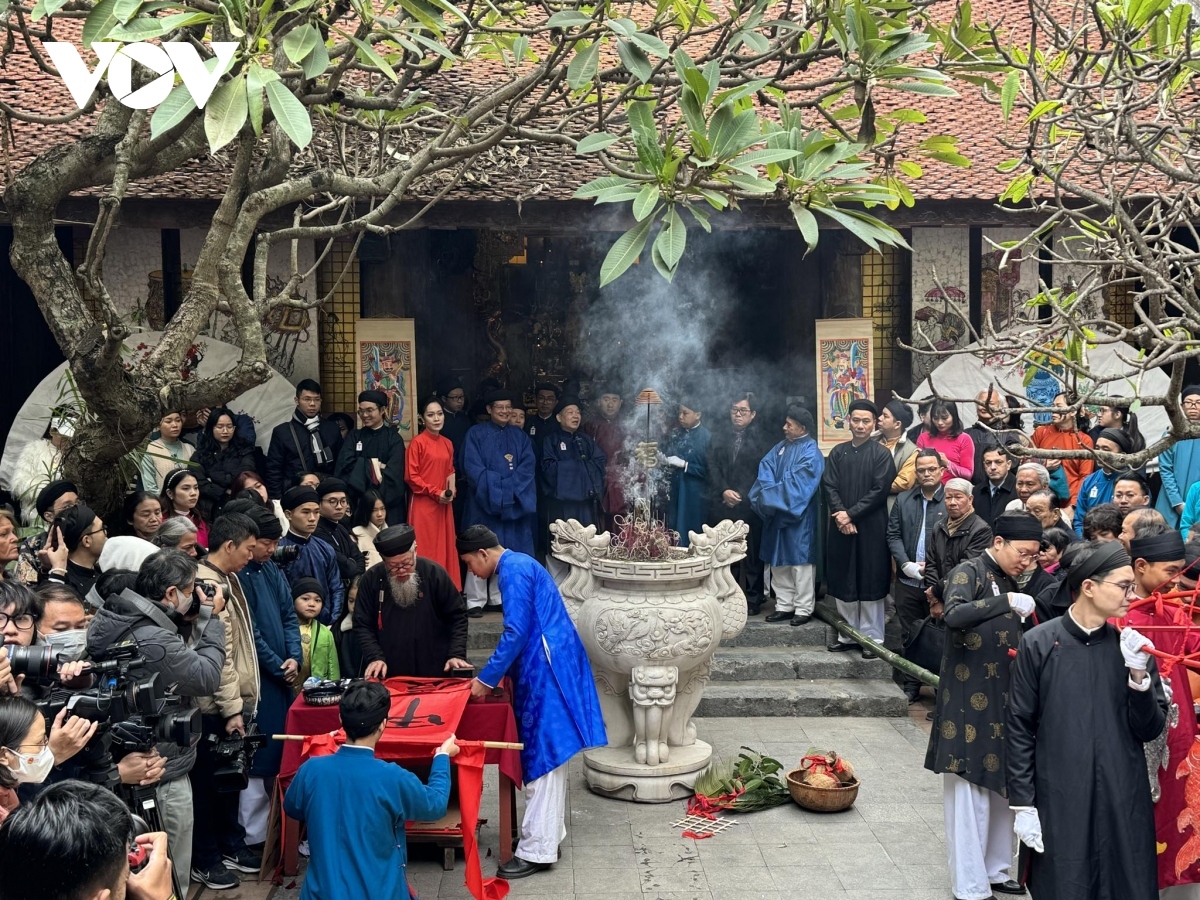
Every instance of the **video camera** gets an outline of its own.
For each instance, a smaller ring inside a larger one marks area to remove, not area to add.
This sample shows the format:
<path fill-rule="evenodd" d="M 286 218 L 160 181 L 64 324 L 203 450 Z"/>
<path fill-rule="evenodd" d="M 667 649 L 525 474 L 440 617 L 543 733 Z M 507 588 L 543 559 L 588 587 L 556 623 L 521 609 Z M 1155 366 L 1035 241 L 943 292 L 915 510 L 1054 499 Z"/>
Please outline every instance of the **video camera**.
<path fill-rule="evenodd" d="M 194 708 L 185 708 L 181 698 L 160 686 L 158 673 L 144 674 L 145 661 L 135 641 L 129 640 L 106 649 L 103 660 L 88 661 L 88 673 L 95 676 L 97 684 L 91 688 L 75 691 L 57 687 L 36 704 L 50 723 L 64 707 L 72 715 L 99 724 L 96 735 L 83 752 L 86 760 L 108 768 L 102 759 L 110 753 L 113 760 L 118 761 L 130 752 L 149 752 L 159 742 L 173 743 L 185 749 L 196 744 L 201 734 L 200 712 Z M 11 669 L 16 674 L 34 675 L 56 680 L 58 665 L 66 661 L 47 647 L 9 647 Z"/>
<path fill-rule="evenodd" d="M 215 759 L 215 769 L 213 775 L 213 786 L 217 792 L 240 792 L 248 786 L 250 769 L 255 753 L 268 743 L 269 736 L 258 733 L 256 724 L 251 723 L 247 728 L 244 736 L 233 734 L 222 737 L 210 735 L 205 739 L 213 742 L 213 752 Z"/>
<path fill-rule="evenodd" d="M 301 549 L 300 545 L 291 544 L 293 545 L 281 545 L 276 548 L 271 557 L 271 561 L 280 566 L 286 566 L 298 558 Z"/>

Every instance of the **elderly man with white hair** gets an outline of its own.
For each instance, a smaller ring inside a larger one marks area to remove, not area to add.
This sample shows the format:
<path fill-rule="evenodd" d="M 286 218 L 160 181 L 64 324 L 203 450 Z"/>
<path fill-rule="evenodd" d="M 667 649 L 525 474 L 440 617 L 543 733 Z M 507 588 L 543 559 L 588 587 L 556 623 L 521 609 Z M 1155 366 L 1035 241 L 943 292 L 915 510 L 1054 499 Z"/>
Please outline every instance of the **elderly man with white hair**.
<path fill-rule="evenodd" d="M 1006 511 L 1024 511 L 1026 502 L 1035 491 L 1049 489 L 1050 481 L 1049 471 L 1040 463 L 1028 462 L 1020 465 L 1016 470 L 1015 483 L 1017 497 L 1006 505 Z"/>
<path fill-rule="evenodd" d="M 386 527 L 375 537 L 375 546 L 383 561 L 369 568 L 361 579 L 353 615 L 354 631 L 360 643 L 366 678 L 411 677 L 439 677 L 448 672 L 472 668 L 466 660 L 468 623 L 465 601 L 444 568 L 434 561 L 418 557 L 414 529 L 408 524 Z"/>
<path fill-rule="evenodd" d="M 965 478 L 952 478 L 945 484 L 944 497 L 946 516 L 935 526 L 930 544 L 927 549 L 924 584 L 930 605 L 930 615 L 939 619 L 942 614 L 945 583 L 951 571 L 958 565 L 981 555 L 992 544 L 992 530 L 984 520 L 973 511 L 973 484 Z"/>

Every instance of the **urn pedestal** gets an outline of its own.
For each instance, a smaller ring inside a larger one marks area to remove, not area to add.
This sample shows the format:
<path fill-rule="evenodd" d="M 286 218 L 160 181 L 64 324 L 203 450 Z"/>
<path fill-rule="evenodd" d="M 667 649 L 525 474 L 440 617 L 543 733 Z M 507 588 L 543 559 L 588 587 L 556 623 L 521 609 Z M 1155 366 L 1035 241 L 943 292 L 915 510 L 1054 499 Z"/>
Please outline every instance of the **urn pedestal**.
<path fill-rule="evenodd" d="M 552 522 L 552 555 L 566 566 L 559 587 L 591 662 L 610 745 L 583 753 L 585 778 L 590 789 L 599 794 L 639 802 L 666 802 L 692 795 L 695 780 L 711 759 L 711 746 L 698 739 L 691 719 L 710 675 L 712 658 L 722 640 L 741 634 L 746 622 L 746 600 L 729 567 L 746 556 L 747 525 L 729 520 L 690 535 L 690 546 L 676 558 L 645 561 L 622 559 L 610 554 L 610 536 L 572 520 Z"/>

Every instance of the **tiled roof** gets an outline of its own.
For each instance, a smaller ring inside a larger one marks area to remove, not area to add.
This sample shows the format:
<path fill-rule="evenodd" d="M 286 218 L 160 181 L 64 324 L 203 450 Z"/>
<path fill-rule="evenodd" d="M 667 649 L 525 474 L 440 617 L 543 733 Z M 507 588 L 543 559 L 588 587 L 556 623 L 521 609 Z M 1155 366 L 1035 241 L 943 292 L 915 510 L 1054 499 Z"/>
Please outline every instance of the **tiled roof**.
<path fill-rule="evenodd" d="M 1010 155 L 995 138 L 1002 128 L 998 107 L 985 101 L 974 86 L 962 85 L 959 98 L 933 98 L 906 93 L 880 91 L 879 105 L 919 107 L 930 119 L 926 126 L 905 126 L 927 134 L 946 133 L 961 137 L 960 151 L 974 162 L 969 170 L 923 160 L 924 176 L 910 184 L 918 200 L 995 200 L 1009 178 L 995 171 L 995 165 Z M 520 201 L 569 199 L 577 186 L 603 172 L 594 158 L 575 156 L 570 149 L 554 145 L 493 148 L 446 198 L 459 200 Z M 0 98 L 17 108 L 50 114 L 75 107 L 62 81 L 39 70 L 24 47 L 16 46 L 0 69 Z M 141 199 L 216 200 L 221 196 L 228 153 L 193 161 L 179 170 L 154 178 L 138 180 L 129 186 L 128 197 Z M 0 143 L 0 191 L 8 175 L 49 147 L 88 133 L 94 114 L 64 125 L 37 125 L 12 121 L 10 141 Z M 427 86 L 436 99 L 459 102 L 473 95 L 480 95 L 506 76 L 499 62 L 474 60 L 448 69 Z M 1027 7 L 1021 0 L 981 0 L 975 7 L 975 20 L 1020 22 Z M 432 197 L 444 183 L 446 176 L 429 178 L 417 185 L 414 200 Z M 78 22 L 62 21 L 56 29 L 56 38 L 69 40 L 78 31 Z M 950 16 L 956 7 L 948 0 L 942 5 Z"/>

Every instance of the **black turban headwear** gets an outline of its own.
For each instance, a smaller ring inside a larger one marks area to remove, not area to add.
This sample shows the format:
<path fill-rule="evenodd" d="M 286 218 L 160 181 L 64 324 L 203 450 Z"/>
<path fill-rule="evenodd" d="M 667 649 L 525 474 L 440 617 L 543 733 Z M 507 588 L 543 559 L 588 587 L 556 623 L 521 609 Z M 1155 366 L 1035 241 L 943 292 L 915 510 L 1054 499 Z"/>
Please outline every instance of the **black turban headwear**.
<path fill-rule="evenodd" d="M 848 409 L 848 414 L 858 410 L 867 411 L 876 417 L 880 414 L 877 406 L 870 400 L 860 398 L 852 402 Z"/>
<path fill-rule="evenodd" d="M 1185 546 L 1181 534 L 1175 531 L 1170 531 L 1162 534 L 1131 539 L 1129 555 L 1133 560 L 1142 559 L 1149 563 L 1185 560 L 1186 556 Z"/>
<path fill-rule="evenodd" d="M 1122 453 L 1130 453 L 1132 450 L 1132 442 L 1129 435 L 1122 429 L 1109 427 L 1102 430 L 1098 436 L 1098 439 L 1106 439 L 1117 445 Z"/>
<path fill-rule="evenodd" d="M 73 482 L 65 480 L 57 480 L 49 483 L 40 491 L 36 498 L 35 507 L 39 518 L 43 517 L 64 494 L 71 493 L 79 494 L 77 487 Z"/>
<path fill-rule="evenodd" d="M 364 390 L 358 396 L 357 401 L 360 403 L 370 403 L 374 404 L 382 410 L 387 409 L 388 405 L 388 397 L 385 392 L 377 390 Z"/>
<path fill-rule="evenodd" d="M 894 418 L 900 422 L 903 428 L 907 430 L 912 425 L 913 419 L 913 414 L 910 408 L 905 404 L 897 400 L 891 400 L 883 407 L 890 412 Z"/>
<path fill-rule="evenodd" d="M 346 493 L 348 489 L 346 483 L 341 479 L 334 477 L 328 477 L 321 481 L 316 488 L 319 497 L 322 498 L 330 494 L 337 493 Z"/>
<path fill-rule="evenodd" d="M 563 397 L 557 404 L 554 410 L 554 414 L 556 416 L 564 411 L 568 407 L 573 406 L 582 411 L 582 407 L 578 398 L 572 397 Z"/>
<path fill-rule="evenodd" d="M 1091 579 L 1098 575 L 1103 575 L 1120 568 L 1131 565 L 1131 559 L 1119 541 L 1102 542 L 1087 558 L 1073 563 L 1068 571 L 1067 579 L 1071 591 L 1078 592 L 1084 580 Z"/>
<path fill-rule="evenodd" d="M 457 537 L 456 548 L 459 555 L 500 546 L 497 535 L 485 526 L 481 525 L 476 525 L 468 528 Z"/>
<path fill-rule="evenodd" d="M 415 531 L 411 525 L 401 524 L 388 527 L 379 532 L 374 539 L 374 546 L 382 557 L 395 557 L 408 552 L 412 547 L 415 541 Z"/>
<path fill-rule="evenodd" d="M 793 404 L 788 407 L 786 414 L 786 418 L 792 419 L 795 423 L 803 427 L 808 435 L 813 435 L 815 424 L 812 413 L 805 408 L 796 404 Z"/>
<path fill-rule="evenodd" d="M 1040 541 L 1043 533 L 1043 527 L 1038 519 L 1031 514 L 1023 512 L 1015 512 L 1003 514 L 997 517 L 993 526 L 993 534 L 1009 541 Z"/>
<path fill-rule="evenodd" d="M 498 389 L 489 393 L 486 398 L 486 405 L 490 406 L 498 402 L 507 401 L 511 403 L 515 402 L 514 396 L 510 391 L 502 389 Z"/>
<path fill-rule="evenodd" d="M 283 493 L 281 500 L 281 506 L 285 511 L 289 511 L 307 503 L 320 503 L 320 496 L 315 488 L 303 486 L 296 486 Z"/>

